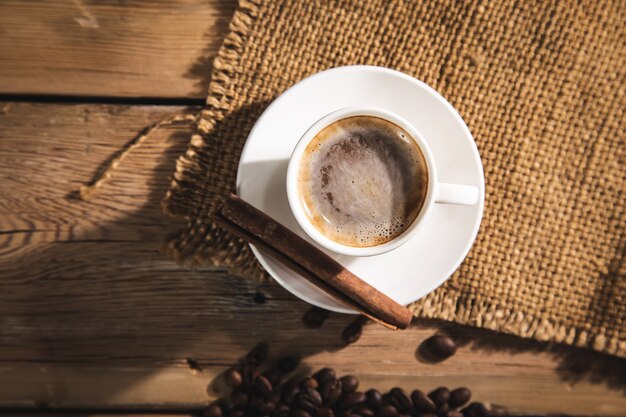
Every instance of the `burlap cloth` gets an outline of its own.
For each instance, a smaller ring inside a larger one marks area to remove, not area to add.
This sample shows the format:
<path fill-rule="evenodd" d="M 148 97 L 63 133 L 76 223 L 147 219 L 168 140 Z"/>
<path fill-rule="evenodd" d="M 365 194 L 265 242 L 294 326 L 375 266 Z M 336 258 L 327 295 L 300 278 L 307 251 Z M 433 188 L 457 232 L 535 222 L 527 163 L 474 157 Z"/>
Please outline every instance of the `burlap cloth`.
<path fill-rule="evenodd" d="M 539 339 L 583 346 L 619 356 L 626 356 L 625 205 L 626 182 L 625 3 L 593 1 L 551 3 L 540 1 L 453 2 L 329 1 L 241 1 L 213 66 L 207 104 L 185 155 L 181 157 L 165 205 L 167 212 L 189 218 L 189 226 L 168 247 L 179 262 L 227 267 L 234 274 L 263 280 L 268 278 L 246 245 L 212 226 L 210 217 L 218 202 L 234 188 L 237 165 L 244 141 L 259 115 L 276 96 L 300 79 L 330 67 L 353 64 L 370 64 L 394 68 L 419 78 L 438 90 L 459 111 L 475 137 L 485 168 L 486 202 L 484 217 L 475 245 L 461 267 L 445 285 L 411 306 L 417 316 L 433 317 Z"/>

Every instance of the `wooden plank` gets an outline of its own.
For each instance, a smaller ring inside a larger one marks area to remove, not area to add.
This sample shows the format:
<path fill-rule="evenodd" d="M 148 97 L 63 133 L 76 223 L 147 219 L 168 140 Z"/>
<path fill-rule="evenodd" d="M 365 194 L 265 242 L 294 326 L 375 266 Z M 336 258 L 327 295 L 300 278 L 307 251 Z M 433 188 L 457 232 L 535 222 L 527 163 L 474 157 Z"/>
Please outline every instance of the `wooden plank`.
<path fill-rule="evenodd" d="M 52 94 L 98 96 L 183 97 L 206 98 L 211 62 L 220 45 L 236 3 L 235 0 L 198 0 L 111 2 L 88 0 L 49 1 L 43 0 L 29 1 L 10 0 L 0 2 L 0 93 L 23 94 Z"/>
<path fill-rule="evenodd" d="M 545 345 L 505 335 L 425 320 L 403 332 L 394 332 L 375 325 L 367 325 L 360 341 L 344 348 L 339 334 L 352 318 L 333 314 L 321 330 L 304 329 L 300 320 L 307 306 L 277 286 L 262 286 L 207 269 L 191 271 L 164 259 L 158 250 L 163 239 L 182 224 L 161 214 L 159 205 L 178 154 L 185 148 L 189 132 L 182 129 L 161 129 L 122 163 L 94 200 L 83 202 L 66 198 L 93 174 L 97 167 L 145 125 L 184 109 L 177 107 L 0 103 L 0 334 L 0 382 L 0 403 L 0 407 L 35 407 L 97 409 L 198 409 L 224 391 L 217 376 L 261 339 L 271 342 L 272 358 L 295 352 L 304 358 L 301 371 L 327 366 L 360 376 L 363 387 L 389 388 L 398 386 L 428 390 L 441 385 L 471 387 L 476 398 L 513 412 L 619 416 L 626 410 L 626 362 L 591 352 Z M 415 358 L 418 344 L 436 331 L 452 333 L 462 344 L 456 356 L 440 364 L 425 363 Z M 257 305 L 253 296 L 258 289 L 267 295 L 267 303 Z M 201 369 L 191 369 L 186 359 L 196 360 Z"/>

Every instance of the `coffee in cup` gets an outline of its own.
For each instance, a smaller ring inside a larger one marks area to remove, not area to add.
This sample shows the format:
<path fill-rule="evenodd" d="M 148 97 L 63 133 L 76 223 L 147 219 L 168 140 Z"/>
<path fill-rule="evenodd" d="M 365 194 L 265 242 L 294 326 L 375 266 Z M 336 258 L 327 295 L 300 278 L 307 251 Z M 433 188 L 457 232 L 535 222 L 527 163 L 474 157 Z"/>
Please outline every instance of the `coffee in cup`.
<path fill-rule="evenodd" d="M 331 240 L 343 245 L 360 248 L 377 246 L 395 239 L 411 226 L 422 209 L 428 192 L 429 176 L 426 160 L 414 138 L 403 128 L 383 118 L 369 115 L 357 115 L 338 120 L 320 130 L 309 143 L 301 156 L 297 182 L 298 194 L 309 221 L 319 232 Z"/>

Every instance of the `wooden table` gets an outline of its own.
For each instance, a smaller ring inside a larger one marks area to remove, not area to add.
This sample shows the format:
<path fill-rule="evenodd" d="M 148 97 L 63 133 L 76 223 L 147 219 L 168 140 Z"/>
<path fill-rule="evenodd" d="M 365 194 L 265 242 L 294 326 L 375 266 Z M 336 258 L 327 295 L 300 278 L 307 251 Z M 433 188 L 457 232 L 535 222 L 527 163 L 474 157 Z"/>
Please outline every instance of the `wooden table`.
<path fill-rule="evenodd" d="M 321 330 L 304 329 L 300 319 L 307 306 L 277 286 L 260 286 L 211 269 L 188 270 L 162 257 L 160 243 L 182 223 L 161 213 L 160 204 L 178 155 L 185 149 L 190 131 L 178 128 L 162 129 L 128 157 L 96 198 L 87 203 L 71 198 L 78 187 L 92 177 L 100 165 L 146 125 L 190 107 L 192 112 L 202 105 L 209 80 L 211 62 L 235 5 L 229 0 L 199 0 L 111 2 L 3 0 L 0 5 L 0 405 L 5 412 L 62 412 L 185 415 L 196 411 L 220 394 L 220 385 L 211 381 L 259 340 L 270 341 L 273 356 L 296 352 L 304 357 L 303 367 L 317 368 L 326 365 L 360 376 L 363 386 L 431 389 L 441 385 L 471 387 L 475 398 L 512 413 L 626 416 L 626 362 L 587 351 L 548 345 L 499 334 L 432 321 L 420 321 L 406 332 L 393 332 L 368 324 L 359 343 L 344 348 L 338 335 L 351 318 L 333 315 Z M 463 345 L 456 357 L 435 366 L 415 359 L 418 343 L 436 331 L 452 333 Z M 255 292 L 266 294 L 266 304 L 255 303 Z"/>

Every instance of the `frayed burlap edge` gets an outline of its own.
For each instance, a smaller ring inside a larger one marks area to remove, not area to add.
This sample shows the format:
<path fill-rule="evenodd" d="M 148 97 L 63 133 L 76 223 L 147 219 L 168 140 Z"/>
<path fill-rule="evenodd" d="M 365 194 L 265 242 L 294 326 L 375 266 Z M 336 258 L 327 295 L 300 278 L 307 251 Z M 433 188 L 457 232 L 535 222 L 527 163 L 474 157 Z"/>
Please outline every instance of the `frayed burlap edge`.
<path fill-rule="evenodd" d="M 231 75 L 238 66 L 250 28 L 258 14 L 260 2 L 247 0 L 240 0 L 229 26 L 229 33 L 225 38 L 212 65 L 212 74 L 205 107 L 200 115 L 197 132 L 192 135 L 187 151 L 178 159 L 170 188 L 161 204 L 166 214 L 176 217 L 185 217 L 188 221 L 187 228 L 178 235 L 165 243 L 164 252 L 179 263 L 192 267 L 201 265 L 226 268 L 230 274 L 248 278 L 252 277 L 261 282 L 269 281 L 270 277 L 257 261 L 247 244 L 216 227 L 213 223 L 209 225 L 203 223 L 200 216 L 194 216 L 196 211 L 202 210 L 208 213 L 215 212 L 216 204 L 208 200 L 206 194 L 200 194 L 204 188 L 198 183 L 206 180 L 206 167 L 202 166 L 197 157 L 202 150 L 208 146 L 207 142 L 217 123 L 223 119 L 232 109 L 232 100 L 227 87 L 233 83 Z"/>
<path fill-rule="evenodd" d="M 184 216 L 189 222 L 187 230 L 166 243 L 165 252 L 180 263 L 190 266 L 205 265 L 226 268 L 230 274 L 263 282 L 271 279 L 256 259 L 247 244 L 220 230 L 213 224 L 205 226 L 194 213 L 196 206 L 208 211 L 216 208 L 204 203 L 206 195 L 198 195 L 197 179 L 202 179 L 205 169 L 197 162 L 196 154 L 206 145 L 205 138 L 231 108 L 231 98 L 227 93 L 233 69 L 237 67 L 249 31 L 259 12 L 259 3 L 255 1 L 241 0 L 229 26 L 230 32 L 226 37 L 213 63 L 213 71 L 206 106 L 202 113 L 197 133 L 192 136 L 188 150 L 177 162 L 176 169 L 170 188 L 163 202 L 164 211 L 173 216 Z M 472 297 L 466 297 L 444 286 L 409 306 L 414 316 L 446 320 L 547 342 L 562 343 L 595 350 L 622 357 L 626 357 L 626 340 L 610 337 L 587 330 L 569 326 L 556 324 L 549 320 L 499 307 L 493 303 Z M 185 252 L 193 247 L 193 252 Z"/>
<path fill-rule="evenodd" d="M 626 356 L 626 341 L 615 337 L 611 338 L 591 331 L 569 326 L 556 324 L 549 320 L 498 306 L 486 301 L 471 297 L 466 297 L 441 287 L 419 301 L 409 305 L 415 316 L 420 317 L 440 319 L 487 329 L 500 332 L 508 333 L 545 342 L 563 343 L 584 348 L 587 348 L 622 357 Z"/>

